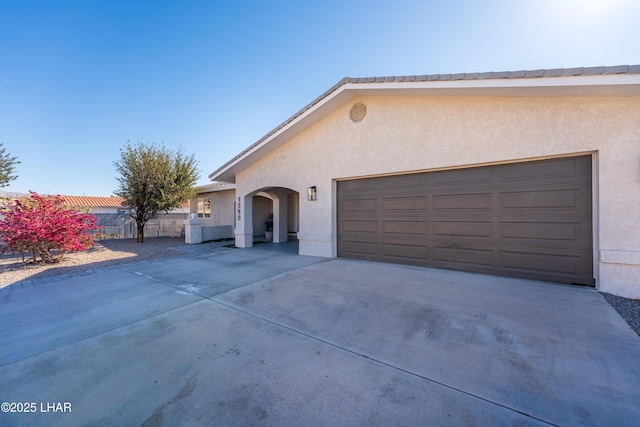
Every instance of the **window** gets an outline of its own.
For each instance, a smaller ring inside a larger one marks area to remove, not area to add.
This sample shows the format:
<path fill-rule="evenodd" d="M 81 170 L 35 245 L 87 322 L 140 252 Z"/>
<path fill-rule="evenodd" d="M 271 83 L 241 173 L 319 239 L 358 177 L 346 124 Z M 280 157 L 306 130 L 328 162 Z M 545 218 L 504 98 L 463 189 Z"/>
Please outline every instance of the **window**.
<path fill-rule="evenodd" d="M 197 217 L 200 218 L 210 218 L 211 216 L 211 199 L 209 198 L 198 198 L 197 201 Z"/>

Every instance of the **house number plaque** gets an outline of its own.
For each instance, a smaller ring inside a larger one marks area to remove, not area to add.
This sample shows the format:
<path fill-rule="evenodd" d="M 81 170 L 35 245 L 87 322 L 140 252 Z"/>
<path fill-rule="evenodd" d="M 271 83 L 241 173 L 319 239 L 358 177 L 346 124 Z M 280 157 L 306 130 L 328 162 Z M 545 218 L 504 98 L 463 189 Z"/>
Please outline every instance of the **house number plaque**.
<path fill-rule="evenodd" d="M 239 220 L 241 220 L 241 199 L 242 198 L 238 197 L 237 210 L 238 215 L 237 218 Z"/>

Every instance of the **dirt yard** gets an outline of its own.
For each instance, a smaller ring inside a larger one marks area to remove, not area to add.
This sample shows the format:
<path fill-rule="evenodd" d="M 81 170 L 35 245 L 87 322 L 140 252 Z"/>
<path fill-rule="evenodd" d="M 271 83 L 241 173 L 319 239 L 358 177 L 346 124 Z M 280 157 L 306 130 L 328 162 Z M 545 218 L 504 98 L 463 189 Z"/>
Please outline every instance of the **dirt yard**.
<path fill-rule="evenodd" d="M 52 264 L 44 264 L 40 261 L 36 264 L 22 262 L 22 257 L 6 254 L 0 257 L 0 288 L 25 280 L 68 274 L 73 274 L 88 270 L 113 266 L 126 263 L 184 255 L 196 249 L 201 251 L 214 246 L 210 244 L 196 245 L 186 245 L 183 238 L 159 237 L 145 239 L 144 243 L 137 243 L 135 239 L 114 239 L 99 241 L 96 246 L 86 251 L 67 254 L 60 263 Z"/>

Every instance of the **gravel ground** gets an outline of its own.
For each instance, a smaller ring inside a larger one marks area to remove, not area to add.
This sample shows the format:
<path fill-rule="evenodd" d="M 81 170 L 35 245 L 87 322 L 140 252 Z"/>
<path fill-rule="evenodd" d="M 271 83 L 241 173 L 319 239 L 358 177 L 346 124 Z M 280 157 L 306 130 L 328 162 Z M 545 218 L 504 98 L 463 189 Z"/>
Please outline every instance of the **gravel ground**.
<path fill-rule="evenodd" d="M 115 239 L 99 241 L 96 246 L 84 252 L 68 254 L 59 264 L 38 264 L 23 263 L 21 258 L 11 255 L 0 256 L 0 288 L 14 284 L 24 280 L 31 280 L 67 274 L 75 274 L 85 271 L 128 263 L 169 257 L 182 256 L 195 253 L 206 253 L 233 242 L 212 242 L 199 245 L 186 245 L 183 238 L 156 237 L 147 239 L 141 244 L 132 239 Z M 605 293 L 601 293 L 607 302 L 617 311 L 640 337 L 640 300 L 629 299 Z"/>
<path fill-rule="evenodd" d="M 96 246 L 84 252 L 71 253 L 66 255 L 61 262 L 54 264 L 44 264 L 40 262 L 36 264 L 22 262 L 22 258 L 14 255 L 4 255 L 0 257 L 0 288 L 14 284 L 24 280 L 32 280 L 61 275 L 74 274 L 85 271 L 128 263 L 169 257 L 182 256 L 192 253 L 203 253 L 233 242 L 214 242 L 197 245 L 188 245 L 184 243 L 184 238 L 155 237 L 145 239 L 144 243 L 138 243 L 133 239 L 117 239 L 103 240 L 97 243 Z"/>
<path fill-rule="evenodd" d="M 640 337 L 640 300 L 634 299 L 630 299 L 602 292 L 601 294 L 605 299 L 623 318 Z"/>

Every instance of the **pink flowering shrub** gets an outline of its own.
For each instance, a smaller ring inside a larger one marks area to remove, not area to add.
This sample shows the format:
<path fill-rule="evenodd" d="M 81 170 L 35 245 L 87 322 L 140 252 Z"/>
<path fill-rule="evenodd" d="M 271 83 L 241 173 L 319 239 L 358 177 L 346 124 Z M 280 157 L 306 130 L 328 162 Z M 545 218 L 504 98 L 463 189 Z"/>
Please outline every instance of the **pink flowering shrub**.
<path fill-rule="evenodd" d="M 31 253 L 35 263 L 37 254 L 46 263 L 59 262 L 66 252 L 83 251 L 95 245 L 93 237 L 88 231 L 97 229 L 95 216 L 90 214 L 82 213 L 63 205 L 64 199 L 60 196 L 42 196 L 30 191 L 30 197 L 12 201 L 0 216 L 0 238 L 4 244 L 1 250 L 2 254 L 8 250 L 17 253 Z"/>

